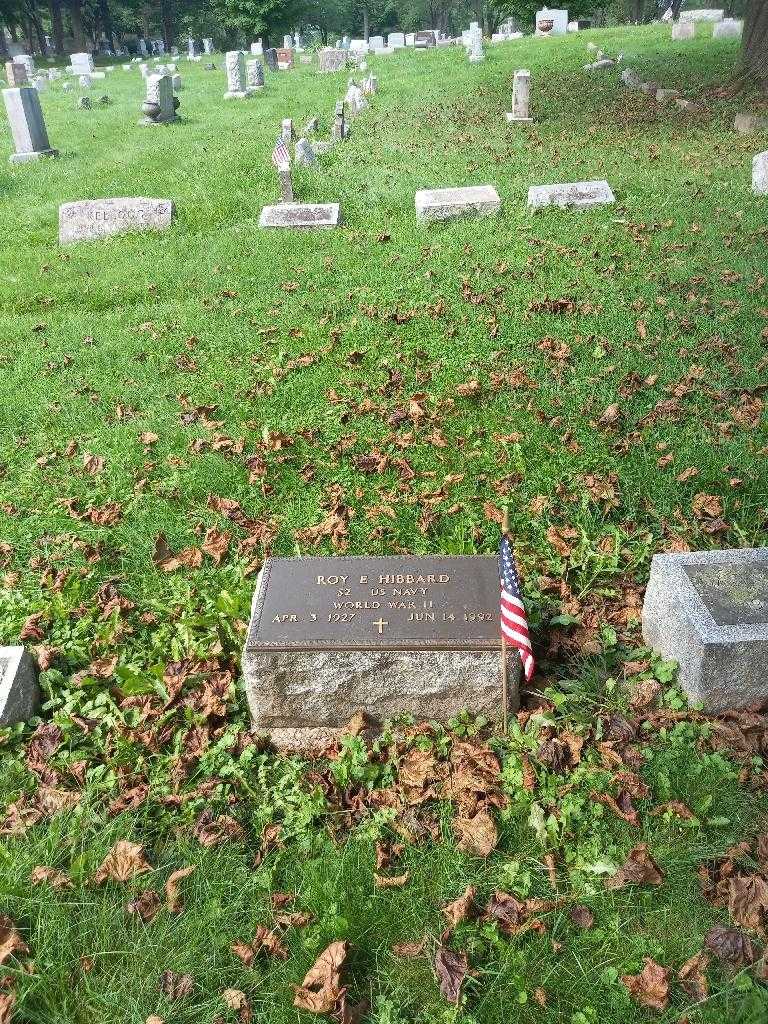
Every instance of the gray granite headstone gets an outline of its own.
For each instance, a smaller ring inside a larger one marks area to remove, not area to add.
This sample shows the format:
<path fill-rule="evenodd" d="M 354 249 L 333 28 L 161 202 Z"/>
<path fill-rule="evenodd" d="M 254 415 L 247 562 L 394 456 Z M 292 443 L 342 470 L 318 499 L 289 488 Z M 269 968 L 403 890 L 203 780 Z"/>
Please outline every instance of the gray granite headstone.
<path fill-rule="evenodd" d="M 59 208 L 59 243 L 63 245 L 81 241 L 91 240 L 129 231 L 163 230 L 171 226 L 174 213 L 174 203 L 170 200 L 138 197 L 79 201 L 62 204 Z"/>
<path fill-rule="evenodd" d="M 263 54 L 265 63 L 271 72 L 278 72 L 278 62 L 277 51 L 274 47 L 265 49 Z"/>
<path fill-rule="evenodd" d="M 29 84 L 29 80 L 25 66 L 21 63 L 17 63 L 9 60 L 5 65 L 5 71 L 8 87 L 13 88 Z"/>
<path fill-rule="evenodd" d="M 423 223 L 441 220 L 448 220 L 466 216 L 486 217 L 498 214 L 501 206 L 501 200 L 495 188 L 489 185 L 420 190 L 416 193 L 415 204 L 417 219 Z"/>
<path fill-rule="evenodd" d="M 12 164 L 23 163 L 48 156 L 55 157 L 59 153 L 51 148 L 44 120 L 37 90 L 33 87 L 24 86 L 2 90 L 4 102 L 16 151 L 8 158 Z"/>
<path fill-rule="evenodd" d="M 376 724 L 400 714 L 411 714 L 418 720 L 448 721 L 465 710 L 498 720 L 502 711 L 502 671 L 499 614 L 499 581 L 496 557 L 309 557 L 297 559 L 267 559 L 258 579 L 243 659 L 247 695 L 255 727 L 268 732 L 277 747 L 302 749 L 328 744 L 360 709 Z M 507 656 L 508 692 L 516 706 L 519 678 L 519 657 L 511 650 Z"/>
<path fill-rule="evenodd" d="M 643 634 L 647 643 L 666 657 L 678 661 L 680 683 L 693 701 L 703 703 L 707 710 L 717 712 L 751 705 L 768 699 L 768 548 L 660 554 L 654 556 L 643 608 Z"/>
<path fill-rule="evenodd" d="M 4 727 L 31 718 L 36 712 L 40 699 L 36 665 L 30 654 L 21 646 L 0 646 L 0 726 Z"/>
<path fill-rule="evenodd" d="M 348 54 L 345 49 L 337 48 L 329 48 L 318 51 L 318 67 L 320 72 L 336 72 L 346 68 L 348 58 Z"/>
<path fill-rule="evenodd" d="M 549 185 L 531 186 L 528 193 L 528 208 L 533 211 L 550 206 L 565 208 L 584 209 L 596 206 L 615 203 L 614 193 L 606 181 L 588 181 L 571 183 Z"/>

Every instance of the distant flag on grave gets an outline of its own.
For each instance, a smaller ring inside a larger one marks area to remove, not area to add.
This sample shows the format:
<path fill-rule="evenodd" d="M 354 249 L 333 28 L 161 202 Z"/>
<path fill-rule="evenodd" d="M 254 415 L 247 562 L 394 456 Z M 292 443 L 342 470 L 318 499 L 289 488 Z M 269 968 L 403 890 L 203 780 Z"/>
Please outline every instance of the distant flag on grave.
<path fill-rule="evenodd" d="M 535 666 L 525 609 L 522 599 L 521 586 L 515 562 L 512 544 L 508 532 L 503 532 L 499 550 L 499 570 L 501 590 L 500 618 L 502 638 L 508 645 L 518 649 L 526 680 L 531 680 Z"/>
<path fill-rule="evenodd" d="M 274 165 L 279 172 L 285 172 L 290 170 L 290 153 L 282 138 L 279 138 L 272 153 L 272 161 Z"/>

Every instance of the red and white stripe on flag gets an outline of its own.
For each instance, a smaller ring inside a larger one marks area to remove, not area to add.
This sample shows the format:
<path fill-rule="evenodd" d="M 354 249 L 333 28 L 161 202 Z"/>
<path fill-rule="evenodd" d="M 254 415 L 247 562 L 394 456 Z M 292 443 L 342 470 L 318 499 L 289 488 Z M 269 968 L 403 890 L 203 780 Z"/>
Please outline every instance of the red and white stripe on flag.
<path fill-rule="evenodd" d="M 532 647 L 523 603 L 503 588 L 501 594 L 501 631 L 507 643 L 516 648 L 519 652 L 525 676 L 528 681 L 533 674 L 535 664 L 532 651 Z"/>

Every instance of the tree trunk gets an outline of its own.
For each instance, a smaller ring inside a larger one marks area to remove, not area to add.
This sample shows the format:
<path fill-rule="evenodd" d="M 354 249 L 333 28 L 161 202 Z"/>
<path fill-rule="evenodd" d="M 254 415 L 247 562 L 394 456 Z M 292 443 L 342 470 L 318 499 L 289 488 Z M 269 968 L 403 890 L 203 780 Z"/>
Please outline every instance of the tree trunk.
<path fill-rule="evenodd" d="M 166 53 L 169 53 L 175 37 L 175 25 L 174 12 L 172 0 L 161 0 L 160 5 L 160 15 L 162 34 L 165 45 Z"/>
<path fill-rule="evenodd" d="M 369 13 L 369 9 L 367 4 L 363 4 L 362 8 L 363 22 L 363 39 L 368 42 L 370 34 Z"/>
<path fill-rule="evenodd" d="M 7 47 L 5 35 L 2 24 L 0 26 L 0 58 L 6 59 L 9 57 L 9 53 Z"/>
<path fill-rule="evenodd" d="M 111 50 L 114 53 L 116 49 L 114 34 L 108 0 L 100 0 L 98 10 L 100 25 L 107 38 Z"/>
<path fill-rule="evenodd" d="M 75 47 L 78 52 L 84 51 L 86 46 L 86 40 L 83 27 L 81 4 L 81 0 L 68 0 L 73 39 Z"/>
<path fill-rule="evenodd" d="M 30 24 L 37 36 L 40 53 L 43 57 L 47 57 L 47 47 L 43 25 L 36 7 L 35 0 L 28 0 L 29 16 Z M 30 50 L 30 53 L 34 51 Z"/>
<path fill-rule="evenodd" d="M 768 89 L 768 0 L 750 0 L 746 13 L 742 41 L 742 62 L 743 68 L 746 73 L 760 82 L 764 87 Z"/>
<path fill-rule="evenodd" d="M 64 56 L 64 41 L 63 20 L 61 6 L 61 0 L 49 0 L 50 13 L 52 30 L 53 45 L 54 51 L 57 56 Z"/>

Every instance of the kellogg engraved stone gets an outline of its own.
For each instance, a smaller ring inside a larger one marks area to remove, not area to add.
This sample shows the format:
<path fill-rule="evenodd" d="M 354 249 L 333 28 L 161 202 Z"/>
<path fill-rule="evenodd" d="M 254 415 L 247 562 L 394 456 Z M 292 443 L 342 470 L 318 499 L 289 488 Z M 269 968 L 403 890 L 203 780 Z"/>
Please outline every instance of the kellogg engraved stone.
<path fill-rule="evenodd" d="M 171 200 L 137 197 L 79 201 L 64 204 L 59 207 L 59 243 L 63 245 L 81 241 L 100 238 L 124 232 L 135 231 L 163 230 L 171 226 L 174 213 L 174 206 Z"/>
<path fill-rule="evenodd" d="M 275 745 L 285 748 L 312 748 L 329 743 L 360 709 L 375 723 L 405 713 L 420 719 L 446 721 L 465 710 L 495 719 L 501 716 L 502 677 L 500 650 L 498 560 L 485 557 L 353 557 L 311 558 L 267 560 L 258 579 L 243 662 L 248 699 L 256 727 L 268 731 Z M 507 669 L 514 694 L 519 676 L 519 660 L 516 652 L 509 652 Z"/>
<path fill-rule="evenodd" d="M 717 712 L 762 703 L 768 696 L 768 677 L 765 668 L 768 658 L 768 548 L 658 554 L 653 557 L 650 578 L 643 605 L 643 634 L 646 642 L 664 656 L 678 661 L 680 683 L 693 701 L 702 702 L 707 710 Z"/>

